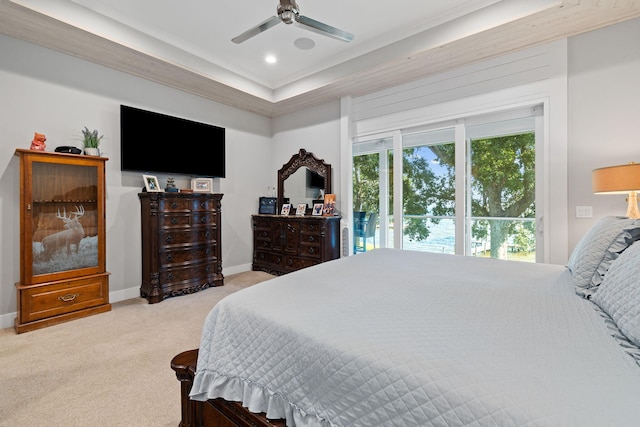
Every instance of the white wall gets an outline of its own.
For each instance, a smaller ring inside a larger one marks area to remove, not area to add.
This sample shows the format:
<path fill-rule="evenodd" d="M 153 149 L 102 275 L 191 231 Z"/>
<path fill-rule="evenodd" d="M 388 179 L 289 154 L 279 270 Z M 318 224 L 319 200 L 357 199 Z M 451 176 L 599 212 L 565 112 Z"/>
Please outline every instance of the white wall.
<path fill-rule="evenodd" d="M 332 165 L 332 190 L 336 195 L 337 210 L 341 209 L 340 187 L 341 183 L 340 162 L 340 102 L 336 101 L 279 118 L 273 119 L 273 143 L 272 162 L 273 178 L 276 179 L 277 171 L 295 154 L 302 148 L 328 163 Z"/>
<path fill-rule="evenodd" d="M 34 132 L 45 133 L 48 152 L 61 145 L 80 145 L 80 130 L 85 126 L 105 134 L 100 150 L 109 158 L 106 164 L 107 195 L 106 199 L 107 255 L 107 269 L 110 273 L 111 302 L 138 296 L 141 277 L 140 207 L 137 194 L 144 185 L 140 174 L 120 171 L 119 142 L 119 107 L 121 103 L 225 127 L 227 178 L 215 180 L 214 191 L 223 193 L 222 206 L 223 215 L 222 234 L 223 273 L 227 275 L 250 269 L 252 249 L 250 213 L 257 212 L 257 201 L 262 192 L 263 183 L 269 180 L 275 181 L 275 173 L 270 163 L 271 149 L 271 119 L 225 106 L 214 102 L 14 39 L 0 35 L 0 222 L 3 226 L 0 247 L 0 327 L 11 327 L 16 309 L 16 293 L 14 285 L 19 279 L 19 159 L 13 155 L 16 148 L 29 148 Z M 191 150 L 197 155 L 197 141 L 177 141 L 177 148 Z M 190 176 L 175 176 L 178 187 L 189 187 Z M 153 141 L 144 141 L 149 147 L 151 155 L 171 155 L 153 151 Z M 160 184 L 164 186 L 167 176 L 159 175 Z"/>
<path fill-rule="evenodd" d="M 627 206 L 624 195 L 593 195 L 591 187 L 591 171 L 596 168 L 624 164 L 631 161 L 640 162 L 640 137 L 637 132 L 640 119 L 640 19 L 636 19 L 571 38 L 569 42 L 569 105 L 568 189 L 569 217 L 569 243 L 572 248 L 584 233 L 599 219 L 607 215 L 625 215 Z M 575 206 L 593 206 L 593 219 L 575 219 Z"/>

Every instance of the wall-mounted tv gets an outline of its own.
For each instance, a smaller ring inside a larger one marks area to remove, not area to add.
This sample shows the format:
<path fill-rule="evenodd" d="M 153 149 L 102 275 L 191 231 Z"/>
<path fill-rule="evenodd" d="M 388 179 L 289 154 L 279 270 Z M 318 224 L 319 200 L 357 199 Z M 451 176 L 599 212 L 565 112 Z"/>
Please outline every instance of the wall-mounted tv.
<path fill-rule="evenodd" d="M 325 178 L 320 175 L 306 168 L 307 175 L 306 176 L 306 184 L 307 188 L 321 189 L 325 189 Z"/>
<path fill-rule="evenodd" d="M 208 177 L 225 177 L 225 128 L 215 126 L 127 106 L 121 104 L 120 111 L 121 149 L 121 170 L 126 171 L 173 174 Z"/>

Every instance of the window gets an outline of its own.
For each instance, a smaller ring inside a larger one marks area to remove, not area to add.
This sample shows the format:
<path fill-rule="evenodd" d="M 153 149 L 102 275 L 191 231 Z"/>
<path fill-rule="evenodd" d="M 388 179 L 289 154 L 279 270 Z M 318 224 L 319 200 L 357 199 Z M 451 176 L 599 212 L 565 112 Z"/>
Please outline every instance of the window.
<path fill-rule="evenodd" d="M 403 130 L 392 136 L 356 141 L 353 147 L 353 202 L 354 218 L 365 212 L 376 211 L 379 215 L 376 244 L 369 243 L 368 250 L 386 246 L 423 251 L 531 261 L 541 260 L 536 213 L 536 151 L 540 142 L 535 129 L 540 125 L 534 107 L 461 120 L 450 126 Z M 401 165 L 402 174 L 396 176 L 393 170 Z M 402 152 L 402 159 L 394 159 L 395 151 Z M 393 213 L 397 211 L 403 212 L 400 219 Z"/>

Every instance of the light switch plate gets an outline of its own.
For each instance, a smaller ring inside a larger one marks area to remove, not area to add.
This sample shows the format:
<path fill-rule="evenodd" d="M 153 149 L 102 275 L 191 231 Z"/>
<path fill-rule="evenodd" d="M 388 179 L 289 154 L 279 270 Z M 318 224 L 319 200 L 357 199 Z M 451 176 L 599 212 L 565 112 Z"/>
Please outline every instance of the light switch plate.
<path fill-rule="evenodd" d="M 576 206 L 576 218 L 592 218 L 593 214 L 592 210 L 592 206 Z"/>

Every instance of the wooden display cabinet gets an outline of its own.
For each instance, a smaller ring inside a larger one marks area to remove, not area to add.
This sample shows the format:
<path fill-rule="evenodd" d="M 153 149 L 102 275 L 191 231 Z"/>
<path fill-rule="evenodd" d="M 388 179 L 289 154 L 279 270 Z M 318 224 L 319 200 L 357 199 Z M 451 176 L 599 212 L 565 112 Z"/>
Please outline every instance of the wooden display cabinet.
<path fill-rule="evenodd" d="M 110 310 L 108 278 L 109 274 L 106 270 L 105 217 L 105 164 L 107 158 L 18 149 L 14 154 L 20 158 L 20 282 L 16 283 L 18 315 L 15 320 L 15 330 L 20 333 Z"/>

